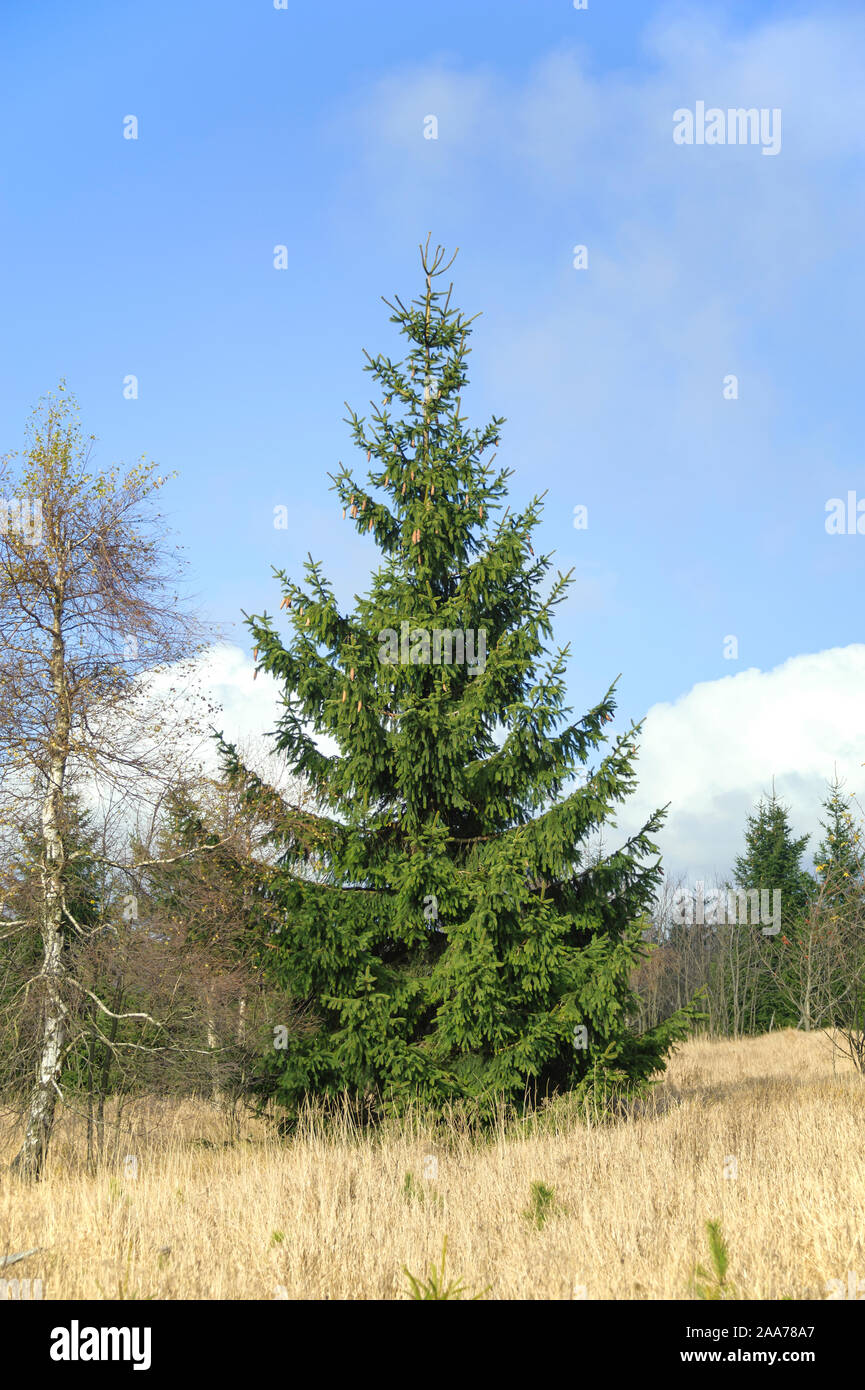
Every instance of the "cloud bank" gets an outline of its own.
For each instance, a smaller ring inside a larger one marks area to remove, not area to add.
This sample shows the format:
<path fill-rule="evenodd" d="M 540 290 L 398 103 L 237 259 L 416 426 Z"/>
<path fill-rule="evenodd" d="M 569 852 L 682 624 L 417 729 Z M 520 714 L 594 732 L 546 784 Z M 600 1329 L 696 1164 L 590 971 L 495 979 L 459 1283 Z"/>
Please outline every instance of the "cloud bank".
<path fill-rule="evenodd" d="M 664 831 L 659 839 L 668 872 L 694 879 L 729 873 L 735 856 L 742 852 L 745 818 L 760 795 L 770 792 L 773 780 L 776 792 L 788 803 L 795 831 L 813 835 L 806 856 L 816 850 L 826 784 L 836 771 L 848 792 L 858 794 L 865 783 L 865 709 L 861 693 L 865 687 L 865 644 L 856 644 L 793 657 L 765 673 L 755 668 L 719 680 L 699 683 L 674 702 L 653 705 L 646 716 L 638 766 L 641 787 L 619 819 L 619 827 L 631 830 L 659 804 L 671 803 Z"/>
<path fill-rule="evenodd" d="M 754 667 L 719 680 L 698 683 L 674 701 L 653 705 L 647 713 L 639 746 L 639 789 L 618 815 L 619 838 L 634 830 L 660 805 L 671 803 L 665 828 L 658 838 L 667 872 L 693 880 L 728 874 L 742 849 L 745 820 L 758 798 L 772 788 L 789 804 L 795 832 L 812 834 L 811 852 L 816 849 L 826 784 L 835 772 L 846 781 L 846 791 L 858 794 L 865 785 L 865 705 L 865 643 L 796 656 L 765 672 Z M 209 650 L 198 668 L 202 689 L 222 710 L 213 720 L 229 740 L 261 746 L 279 718 L 280 688 L 263 672 L 253 681 L 253 660 L 238 647 L 222 645 Z M 321 746 L 331 752 L 335 746 L 327 739 Z M 608 838 L 610 848 L 617 837 L 612 831 Z M 209 770 L 216 771 L 215 753 Z"/>

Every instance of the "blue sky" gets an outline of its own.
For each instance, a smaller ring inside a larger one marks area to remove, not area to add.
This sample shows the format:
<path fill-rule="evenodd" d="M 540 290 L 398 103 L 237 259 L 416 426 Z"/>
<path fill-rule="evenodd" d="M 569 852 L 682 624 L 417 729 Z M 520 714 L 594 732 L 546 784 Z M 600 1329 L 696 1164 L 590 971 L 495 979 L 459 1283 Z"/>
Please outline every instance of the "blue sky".
<path fill-rule="evenodd" d="M 298 574 L 307 549 L 322 561 L 345 602 L 364 585 L 375 551 L 341 527 L 326 472 L 351 456 L 343 400 L 363 411 L 370 394 L 361 352 L 395 349 L 381 295 L 417 293 L 419 239 L 461 247 L 454 271 L 456 301 L 477 321 L 469 409 L 475 420 L 506 415 L 499 461 L 514 469 L 512 500 L 549 489 L 540 543 L 577 576 L 556 633 L 574 646 L 568 684 L 578 711 L 596 700 L 619 671 L 622 715 L 647 720 L 645 797 L 679 806 L 675 858 L 693 873 L 725 868 L 751 799 L 775 777 L 805 826 L 822 780 L 839 763 L 854 790 L 865 753 L 859 658 L 865 537 L 826 535 L 826 501 L 856 489 L 863 498 L 861 366 L 865 16 L 859 5 L 602 3 L 576 12 L 569 0 L 446 0 L 433 6 L 386 3 L 273 6 L 273 0 L 77 5 L 6 0 L 0 62 L 3 340 L 0 349 L 0 452 L 19 447 L 30 408 L 65 375 L 106 463 L 148 456 L 181 476 L 163 495 L 209 616 L 230 625 L 245 654 L 222 672 L 227 700 L 247 701 L 251 671 L 241 613 L 279 604 L 269 565 Z M 771 158 L 755 146 L 675 146 L 672 112 L 696 104 L 782 110 L 782 150 Z M 290 530 L 273 529 L 273 507 L 289 505 Z M 274 245 L 289 247 L 289 270 L 273 269 Z M 588 269 L 573 269 L 574 245 L 588 246 Z M 123 139 L 123 118 L 138 117 L 139 139 Z M 724 377 L 738 376 L 738 400 L 723 399 Z M 123 399 L 126 375 L 138 376 L 139 399 Z M 588 506 L 588 529 L 573 529 L 575 505 Z M 423 139 L 426 115 L 438 117 L 438 139 Z M 724 659 L 726 636 L 738 638 L 738 659 Z"/>

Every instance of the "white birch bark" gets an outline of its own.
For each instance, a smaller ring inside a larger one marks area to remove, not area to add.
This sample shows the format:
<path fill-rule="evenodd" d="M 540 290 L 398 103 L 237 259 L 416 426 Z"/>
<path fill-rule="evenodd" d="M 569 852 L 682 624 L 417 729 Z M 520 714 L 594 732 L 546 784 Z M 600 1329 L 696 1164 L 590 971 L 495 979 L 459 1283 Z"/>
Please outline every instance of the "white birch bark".
<path fill-rule="evenodd" d="M 13 1170 L 26 1179 L 41 1176 L 54 1122 L 62 1058 L 67 1036 L 67 1013 L 63 988 L 65 969 L 63 934 L 63 847 L 59 819 L 69 746 L 70 718 L 65 679 L 65 654 L 61 621 L 63 605 L 62 580 L 60 576 L 54 602 L 50 672 L 55 699 L 54 724 L 49 743 L 48 783 L 42 806 L 42 833 L 44 852 L 42 922 L 43 961 L 41 974 L 44 990 L 41 1047 L 37 1076 L 29 1101 L 23 1143 L 12 1164 Z"/>

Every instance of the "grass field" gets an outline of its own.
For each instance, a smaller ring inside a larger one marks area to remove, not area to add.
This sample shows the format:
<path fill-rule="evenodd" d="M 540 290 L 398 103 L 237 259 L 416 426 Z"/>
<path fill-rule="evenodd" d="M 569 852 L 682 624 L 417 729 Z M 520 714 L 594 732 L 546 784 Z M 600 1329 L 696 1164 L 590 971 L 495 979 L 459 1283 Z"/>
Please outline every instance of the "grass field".
<path fill-rule="evenodd" d="M 687 1299 L 695 1262 L 707 1263 L 705 1220 L 719 1217 L 730 1248 L 730 1278 L 742 1298 L 827 1298 L 827 1280 L 865 1279 L 865 1083 L 848 1064 L 834 1063 L 828 1038 L 787 1031 L 743 1042 L 692 1040 L 677 1052 L 651 1103 L 627 1119 L 593 1128 L 573 1121 L 533 1136 L 512 1128 L 481 1145 L 460 1134 L 409 1126 L 373 1137 L 323 1132 L 319 1126 L 289 1141 L 276 1140 L 263 1120 L 244 1120 L 235 1135 L 218 1107 L 144 1104 L 134 1113 L 135 1139 L 124 1138 L 117 1161 L 92 1178 L 82 1170 L 82 1122 L 66 1115 L 58 1126 L 46 1182 L 28 1189 L 5 1172 L 17 1138 L 10 1127 L 0 1143 L 0 1254 L 43 1248 L 5 1273 L 42 1280 L 45 1299 L 118 1298 L 140 1299 L 403 1298 L 410 1288 L 402 1267 L 425 1277 L 448 1237 L 447 1270 L 473 1293 L 488 1285 L 486 1297 L 504 1299 Z M 533 1182 L 553 1190 L 542 1223 L 527 1218 Z"/>

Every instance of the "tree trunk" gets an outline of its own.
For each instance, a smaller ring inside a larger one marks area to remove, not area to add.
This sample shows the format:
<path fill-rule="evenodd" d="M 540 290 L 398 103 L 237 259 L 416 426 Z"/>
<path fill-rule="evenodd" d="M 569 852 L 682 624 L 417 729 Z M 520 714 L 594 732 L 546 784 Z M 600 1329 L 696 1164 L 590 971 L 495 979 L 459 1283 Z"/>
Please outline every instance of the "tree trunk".
<path fill-rule="evenodd" d="M 91 1035 L 88 1050 L 88 1098 L 86 1140 L 86 1159 L 88 1172 L 91 1176 L 95 1174 L 97 1166 L 94 1145 L 94 1108 L 95 1084 L 95 1058 L 96 1040 L 95 1035 Z"/>
<path fill-rule="evenodd" d="M 61 1064 L 67 1033 L 67 1012 L 62 998 L 61 987 L 63 975 L 62 938 L 59 931 L 46 929 L 43 970 L 46 994 L 43 1022 L 42 1043 L 37 1080 L 30 1097 L 24 1140 L 12 1164 L 12 1170 L 20 1177 L 34 1180 L 41 1177 L 54 1123 Z"/>
<path fill-rule="evenodd" d="M 38 1179 L 42 1174 L 54 1122 L 61 1067 L 68 1030 L 68 1013 L 63 997 L 65 970 L 63 931 L 63 907 L 64 851 L 60 829 L 60 816 L 70 732 L 70 718 L 65 679 L 65 656 L 61 624 L 63 605 L 63 586 L 58 582 L 54 603 L 50 675 L 56 701 L 54 726 L 50 737 L 48 779 L 42 810 L 42 833 L 45 855 L 43 874 L 43 907 L 42 922 L 44 999 L 41 1050 L 36 1082 L 30 1098 L 23 1144 L 12 1164 L 12 1170 L 23 1179 Z"/>
<path fill-rule="evenodd" d="M 807 950 L 805 992 L 804 1003 L 802 1014 L 801 1025 L 806 1032 L 810 1032 L 812 1027 L 811 1018 L 812 987 L 812 944 L 809 939 Z"/>
<path fill-rule="evenodd" d="M 113 1045 L 116 1040 L 118 1028 L 118 1020 L 116 1016 L 120 1010 L 123 1000 L 123 977 L 118 975 L 112 1007 L 114 1016 L 110 1020 L 108 1036 L 109 1042 L 102 1045 L 102 1064 L 99 1082 L 97 1113 L 97 1131 L 98 1141 L 97 1150 L 101 1161 L 105 1154 L 104 1135 L 104 1113 L 113 1057 Z"/>
<path fill-rule="evenodd" d="M 212 1007 L 208 999 L 207 1028 L 207 1046 L 210 1051 L 211 1098 L 214 1104 L 219 1104 L 221 1099 L 219 1083 L 218 1060 L 216 1052 L 218 1041 Z"/>

